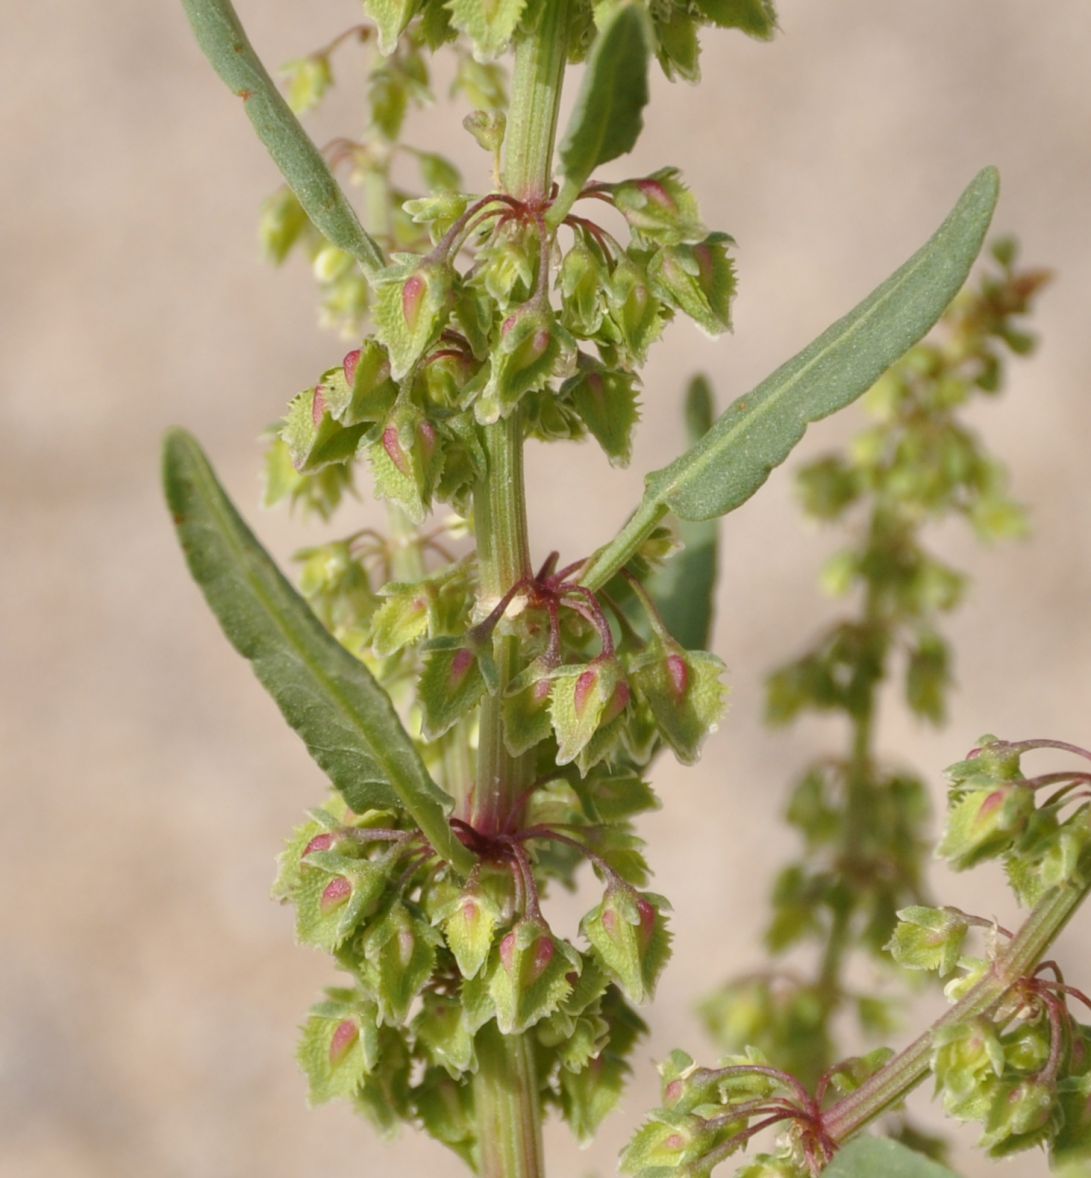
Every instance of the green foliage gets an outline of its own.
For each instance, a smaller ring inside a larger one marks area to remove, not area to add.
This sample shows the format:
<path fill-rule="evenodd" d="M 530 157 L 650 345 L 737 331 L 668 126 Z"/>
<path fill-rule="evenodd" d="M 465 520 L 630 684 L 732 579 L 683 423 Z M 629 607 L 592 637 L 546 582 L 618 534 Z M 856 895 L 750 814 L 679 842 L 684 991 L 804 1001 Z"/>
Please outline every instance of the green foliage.
<path fill-rule="evenodd" d="M 368 274 L 376 272 L 382 262 L 381 249 L 360 224 L 359 219 L 332 176 L 322 156 L 307 135 L 252 48 L 230 0 L 182 0 L 200 46 L 228 87 L 239 96 L 257 133 L 317 230 L 356 259 Z"/>
<path fill-rule="evenodd" d="M 601 965 L 630 1001 L 638 1004 L 650 1000 L 659 976 L 669 957 L 670 936 L 662 909 L 665 903 L 662 897 L 641 894 L 616 885 L 607 889 L 600 905 L 585 916 L 581 927 Z"/>
<path fill-rule="evenodd" d="M 680 645 L 689 650 L 703 650 L 709 646 L 713 621 L 718 568 L 719 522 L 714 519 L 706 521 L 677 521 L 677 531 L 682 550 L 649 580 L 648 589 L 667 632 L 675 636 Z M 715 415 L 712 390 L 705 377 L 694 377 L 687 389 L 685 415 L 689 440 L 695 444 L 710 428 Z"/>
<path fill-rule="evenodd" d="M 554 224 L 561 221 L 596 168 L 631 151 L 635 145 L 643 125 L 642 111 L 649 98 L 647 75 L 650 35 L 647 17 L 635 0 L 624 0 L 608 11 L 592 48 L 568 129 L 559 147 L 559 160 L 564 176 L 564 185 L 551 214 Z"/>
<path fill-rule="evenodd" d="M 850 1143 L 824 1172 L 828 1178 L 869 1178 L 880 1173 L 886 1178 L 956 1178 L 952 1171 L 892 1140 L 865 1137 Z"/>
<path fill-rule="evenodd" d="M 387 507 L 388 526 L 329 533 L 298 553 L 300 592 L 291 588 L 230 503 L 195 441 L 175 430 L 165 444 L 166 494 L 191 571 L 224 629 L 329 778 L 334 791 L 290 837 L 280 857 L 273 895 L 294 908 L 298 940 L 330 955 L 345 977 L 307 1016 L 298 1052 L 314 1103 L 343 1098 L 384 1133 L 405 1122 L 424 1129 L 480 1174 L 541 1178 L 540 1116 L 552 1107 L 585 1142 L 619 1101 L 644 1024 L 630 1004 L 649 1001 L 669 959 L 668 901 L 646 889 L 651 872 L 634 821 L 658 805 L 647 770 L 663 749 L 691 765 L 725 711 L 724 663 L 708 649 L 717 566 L 717 517 L 747 500 L 815 422 L 866 391 L 874 422 L 847 452 L 812 462 L 799 481 L 808 514 L 827 522 L 863 515 L 863 537 L 826 567 L 826 587 L 864 603 L 770 680 L 769 716 L 784 723 L 809 710 L 842 713 L 853 727 L 853 752 L 807 769 L 788 807 L 808 854 L 779 875 L 767 941 L 776 952 L 807 939 L 824 946 L 816 977 L 765 970 L 729 984 L 703 1006 L 704 1019 L 729 1054 L 710 1070 L 678 1051 L 662 1062 L 662 1106 L 646 1119 L 621 1160 L 626 1174 L 703 1176 L 732 1159 L 747 1178 L 886 1172 L 921 1178 L 947 1173 L 890 1141 L 841 1145 L 931 1071 L 949 1114 L 981 1123 L 983 1148 L 998 1155 L 1042 1143 L 1071 1171 L 1086 1155 L 1091 1037 L 1067 1009 L 1080 994 L 1038 961 L 1091 883 L 1088 773 L 1022 774 L 1021 755 L 1056 743 L 986 741 L 950 773 L 951 813 L 940 851 L 958 868 L 999 857 L 1031 918 L 1014 937 L 987 920 L 923 903 L 924 787 L 911 773 L 883 768 L 871 751 L 877 692 L 897 661 L 911 711 L 938 723 L 954 672 L 938 620 L 962 598 L 963 579 L 918 543 L 925 522 L 959 513 L 986 539 L 1019 534 L 1023 523 L 999 466 L 957 416 L 971 393 L 1000 387 L 1003 349 L 1024 354 L 1034 341 L 1017 323 L 1045 276 L 1015 271 L 1012 245 L 994 248 L 1000 272 L 953 306 L 943 336 L 915 347 L 965 279 L 997 200 L 996 173 L 983 170 L 930 241 L 847 316 L 716 419 L 707 382 L 698 377 L 686 392 L 687 453 L 648 476 L 645 499 L 616 539 L 584 563 L 552 553 L 536 573 L 530 563 L 522 458 L 524 442 L 596 441 L 613 466 L 630 462 L 647 352 L 676 317 L 714 336 L 730 329 L 736 278 L 731 236 L 707 225 L 678 168 L 607 182 L 597 171 L 633 150 L 642 128 L 653 55 L 668 78 L 698 78 L 702 31 L 712 25 L 768 41 L 778 26 L 771 0 L 363 0 L 369 20 L 285 65 L 283 98 L 250 45 L 228 0 L 183 0 L 201 46 L 243 106 L 287 182 L 264 203 L 259 236 L 273 263 L 301 254 L 315 274 L 323 321 L 352 341 L 269 430 L 265 498 L 329 520 L 368 484 Z M 945 977 L 953 1010 L 895 1060 L 884 1047 L 836 1063 L 835 1015 L 851 1007 L 864 1033 L 890 1030 L 892 1002 L 848 990 L 842 966 L 856 944 L 877 956 L 887 944 L 899 965 Z M 471 104 L 462 125 L 487 154 L 493 175 L 466 181 L 447 157 L 404 140 L 409 113 L 434 101 L 431 56 L 450 45 L 452 96 Z M 362 133 L 316 148 L 295 117 L 320 105 L 335 82 L 333 59 L 350 42 L 369 58 Z M 574 886 L 586 861 L 598 889 L 571 942 L 550 925 L 550 889 Z M 577 60 L 587 66 L 554 161 L 562 75 Z M 773 1151 L 738 1157 L 755 1134 L 777 1128 Z M 362 191 L 367 231 L 335 174 Z M 514 52 L 512 102 L 500 56 Z"/>
<path fill-rule="evenodd" d="M 749 393 L 735 400 L 695 446 L 666 467 L 648 474 L 642 504 L 618 537 L 597 554 L 583 580 L 593 588 L 626 563 L 649 530 L 669 510 L 684 520 L 705 520 L 736 509 L 754 493 L 801 439 L 807 425 L 844 408 L 868 389 L 884 371 L 932 327 L 957 292 L 979 252 L 999 193 L 996 170 L 986 168 L 971 182 L 944 223 L 924 246 L 856 307 Z M 664 247 L 672 253 L 652 255 L 660 289 L 710 332 L 727 325 L 720 299 L 730 279 L 721 262 L 722 242 L 714 237 L 698 247 Z"/>
<path fill-rule="evenodd" d="M 445 817 L 451 801 L 430 778 L 387 696 L 361 663 L 347 654 L 329 635 L 277 569 L 228 500 L 197 443 L 181 430 L 168 434 L 164 460 L 165 492 L 191 571 L 233 645 L 252 663 L 256 674 L 279 705 L 288 723 L 300 733 L 312 755 L 357 812 L 372 808 L 403 807 L 440 853 L 464 870 L 469 857 L 450 836 Z"/>
<path fill-rule="evenodd" d="M 981 247 L 999 191 L 996 171 L 987 168 L 969 185 L 946 220 L 926 244 L 861 303 L 753 391 L 734 402 L 693 449 L 666 468 L 648 475 L 648 501 L 668 508 L 683 519 L 705 519 L 731 511 L 752 495 L 802 436 L 806 423 L 820 419 L 851 403 L 935 323 L 963 283 Z M 699 263 L 697 276 L 680 256 L 678 263 L 680 289 L 689 277 L 694 299 L 707 298 L 705 283 L 716 280 L 714 264 Z M 720 320 L 710 302 L 706 326 L 713 331 Z"/>

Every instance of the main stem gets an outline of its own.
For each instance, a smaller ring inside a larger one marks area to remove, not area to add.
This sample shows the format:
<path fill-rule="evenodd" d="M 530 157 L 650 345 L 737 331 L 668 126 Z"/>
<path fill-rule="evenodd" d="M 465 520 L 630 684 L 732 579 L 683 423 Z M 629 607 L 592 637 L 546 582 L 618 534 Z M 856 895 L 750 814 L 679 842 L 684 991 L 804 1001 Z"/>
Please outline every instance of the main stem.
<path fill-rule="evenodd" d="M 568 0 L 539 0 L 537 19 L 516 44 L 502 178 L 507 193 L 532 205 L 545 204 L 552 185 L 552 161 L 560 96 L 566 60 Z M 532 1042 L 527 1036 L 504 1036 L 491 1027 L 482 1031 L 480 1068 L 473 1081 L 481 1178 L 544 1178 L 540 1093 Z M 475 489 L 473 511 L 477 545 L 480 604 L 486 613 L 516 582 L 531 575 L 523 471 L 523 421 L 518 411 L 483 430 L 487 471 Z M 497 693 L 486 695 L 481 707 L 476 779 L 471 789 L 457 800 L 460 816 L 483 834 L 513 829 L 521 822 L 523 801 L 534 777 L 531 758 L 511 756 L 504 742 L 502 703 L 506 686 L 517 671 L 517 641 L 501 624 L 494 642 L 499 681 Z"/>

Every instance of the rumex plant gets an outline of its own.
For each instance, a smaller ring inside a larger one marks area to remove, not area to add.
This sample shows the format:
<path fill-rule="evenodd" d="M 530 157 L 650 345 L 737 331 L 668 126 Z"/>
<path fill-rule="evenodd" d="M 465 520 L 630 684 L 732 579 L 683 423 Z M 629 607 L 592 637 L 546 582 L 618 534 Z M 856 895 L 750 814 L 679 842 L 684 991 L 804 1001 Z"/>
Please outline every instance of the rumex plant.
<path fill-rule="evenodd" d="M 229 0 L 183 0 L 200 45 L 244 108 L 285 179 L 262 210 L 261 237 L 275 262 L 298 250 L 312 261 L 325 321 L 350 340 L 289 407 L 268 440 L 266 497 L 345 524 L 341 538 L 300 552 L 299 590 L 277 569 L 226 496 L 197 442 L 180 430 L 166 439 L 165 492 L 191 570 L 223 628 L 331 781 L 283 850 L 273 894 L 294 907 L 299 939 L 330 954 L 343 977 L 309 1013 L 298 1052 L 315 1102 L 345 1097 L 383 1130 L 405 1121 L 425 1130 L 488 1178 L 543 1175 L 541 1119 L 552 1108 L 585 1140 L 618 1101 L 644 1024 L 636 1008 L 650 999 L 670 953 L 669 902 L 654 892 L 634 818 L 658 804 L 648 770 L 663 750 L 691 764 L 724 712 L 723 664 L 708 648 L 718 517 L 744 504 L 815 421 L 851 404 L 927 333 L 959 290 L 981 248 L 998 193 L 995 172 L 982 170 L 923 247 L 826 332 L 717 417 L 706 381 L 694 379 L 685 398 L 691 448 L 647 477 L 645 494 L 620 532 L 592 553 L 531 553 L 523 469 L 524 442 L 594 440 L 617 466 L 629 462 L 646 355 L 668 322 L 682 317 L 714 336 L 729 329 L 736 277 L 730 236 L 708 228 L 677 168 L 610 182 L 598 170 L 635 146 L 654 61 L 669 78 L 697 79 L 699 35 L 716 27 L 770 40 L 777 20 L 769 1 L 365 0 L 366 19 L 285 67 L 286 98 L 256 55 Z M 1084 1035 L 1069 1007 L 1084 996 L 1039 960 L 1086 890 L 1086 774 L 1022 777 L 1018 758 L 1039 744 L 989 741 L 956 771 L 952 817 L 942 850 L 960 866 L 999 854 L 1033 915 L 1016 935 L 964 957 L 965 936 L 982 921 L 916 904 L 893 930 L 896 887 L 876 907 L 901 964 L 958 973 L 953 1011 L 900 1056 L 836 1062 L 828 1037 L 781 1064 L 754 1046 L 708 1070 L 676 1052 L 664 1065 L 664 1105 L 639 1131 L 621 1164 L 636 1175 L 705 1174 L 767 1127 L 787 1128 L 779 1150 L 748 1164 L 749 1175 L 805 1174 L 854 1162 L 840 1146 L 933 1070 L 952 1116 L 983 1120 L 989 1149 L 1040 1141 L 1078 1149 L 1085 1139 Z M 912 558 L 920 519 L 955 508 L 996 533 L 1016 519 L 997 467 L 954 429 L 952 414 L 972 384 L 995 384 L 994 341 L 1022 347 L 1014 319 L 1037 284 L 1014 273 L 1002 248 L 1003 275 L 950 321 L 953 344 L 912 355 L 871 397 L 886 407 L 870 451 L 806 477 L 830 516 L 871 497 L 869 543 L 842 579 L 864 581 L 880 647 L 912 629 L 911 696 L 930 715 L 943 681 L 942 643 L 931 631 L 943 569 L 922 588 L 903 568 L 875 571 L 868 561 L 897 540 Z M 483 150 L 479 174 L 469 186 L 447 159 L 403 142 L 405 112 L 430 98 L 432 54 L 454 54 L 454 98 L 467 103 L 464 125 Z M 316 147 L 297 118 L 320 101 L 354 51 L 370 55 L 364 134 Z M 571 940 L 550 925 L 549 888 L 569 885 L 589 863 L 600 895 Z M 385 530 L 358 527 L 351 502 L 366 480 L 389 509 Z M 568 128 L 558 137 L 558 106 L 567 66 L 585 64 Z M 857 935 L 856 916 L 831 906 L 834 969 Z M 897 791 L 879 777 L 866 783 L 900 821 L 913 821 Z M 831 705 L 804 673 L 791 708 Z M 919 452 L 929 428 L 945 442 L 935 471 Z M 424 191 L 403 186 L 412 160 Z M 842 999 L 834 975 L 825 1020 Z"/>

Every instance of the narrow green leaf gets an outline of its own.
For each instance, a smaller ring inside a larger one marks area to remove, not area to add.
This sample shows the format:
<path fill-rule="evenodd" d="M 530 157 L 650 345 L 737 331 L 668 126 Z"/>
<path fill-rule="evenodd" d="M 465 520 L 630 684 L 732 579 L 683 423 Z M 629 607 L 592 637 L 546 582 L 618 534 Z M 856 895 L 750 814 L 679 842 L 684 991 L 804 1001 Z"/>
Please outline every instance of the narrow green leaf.
<path fill-rule="evenodd" d="M 548 216 L 553 225 L 560 223 L 595 168 L 632 150 L 643 126 L 642 111 L 648 100 L 648 66 L 651 38 L 645 13 L 636 3 L 620 3 L 608 16 L 588 56 L 586 69 L 567 132 L 558 152 L 565 178 L 563 188 Z"/>
<path fill-rule="evenodd" d="M 254 50 L 230 0 L 183 0 L 183 4 L 201 50 L 228 87 L 244 101 L 246 111 L 259 137 L 317 229 L 333 243 L 353 256 L 370 277 L 385 265 L 380 247 L 364 230 L 354 210 L 328 168 L 323 157 L 302 126 Z"/>
<path fill-rule="evenodd" d="M 714 614 L 714 600 L 718 569 L 719 521 L 714 520 L 680 521 L 677 530 L 683 549 L 669 560 L 648 584 L 648 589 L 669 632 L 686 651 L 708 649 Z M 691 382 L 687 391 L 685 415 L 690 443 L 697 443 L 711 427 L 714 413 L 714 399 L 708 379 L 698 375 Z"/>
<path fill-rule="evenodd" d="M 806 426 L 848 405 L 871 386 L 880 375 L 931 328 L 962 285 L 981 247 L 998 195 L 998 174 L 990 167 L 976 177 L 935 235 L 872 294 L 750 393 L 735 401 L 697 445 L 670 465 L 647 476 L 647 496 L 670 508 L 683 519 L 700 520 L 726 514 L 747 500 L 803 436 Z"/>
<path fill-rule="evenodd" d="M 595 556 L 581 580 L 592 590 L 603 584 L 622 567 L 668 510 L 688 521 L 706 520 L 736 509 L 757 490 L 803 436 L 806 426 L 848 405 L 869 388 L 882 373 L 932 327 L 961 286 L 979 252 L 997 199 L 999 180 L 995 168 L 986 168 L 973 180 L 933 237 L 868 297 L 754 389 L 732 403 L 702 440 L 670 465 L 647 476 L 644 500 L 617 537 Z"/>
<path fill-rule="evenodd" d="M 824 1178 L 875 1178 L 878 1174 L 885 1178 L 958 1178 L 953 1171 L 891 1139 L 863 1137 L 852 1141 L 839 1152 L 832 1163 L 823 1172 Z"/>
<path fill-rule="evenodd" d="M 401 723 L 388 696 L 363 664 L 343 648 L 326 630 L 262 548 L 224 493 L 198 443 L 184 431 L 172 430 L 165 440 L 164 473 L 166 495 L 191 572 L 233 646 L 253 664 L 254 671 L 315 759 L 354 810 L 395 807 L 407 811 L 438 853 L 464 873 L 473 867 L 474 857 L 452 836 L 446 818 L 452 800 L 431 780 L 418 752 Z"/>

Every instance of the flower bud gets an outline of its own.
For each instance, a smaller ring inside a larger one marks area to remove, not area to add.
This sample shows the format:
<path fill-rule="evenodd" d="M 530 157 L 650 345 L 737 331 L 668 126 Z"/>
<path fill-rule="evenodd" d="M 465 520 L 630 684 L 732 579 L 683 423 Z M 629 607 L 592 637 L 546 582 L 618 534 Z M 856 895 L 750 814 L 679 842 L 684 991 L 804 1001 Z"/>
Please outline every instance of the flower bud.
<path fill-rule="evenodd" d="M 370 445 L 369 454 L 376 481 L 376 492 L 379 497 L 399 503 L 416 523 L 420 521 L 429 507 L 442 466 L 439 437 L 434 425 L 417 406 L 407 400 L 396 404 L 384 423 L 378 440 Z"/>
<path fill-rule="evenodd" d="M 964 869 L 984 860 L 1001 855 L 1008 851 L 1025 828 L 1035 808 L 1033 791 L 1018 783 L 1011 783 L 991 790 L 981 789 L 967 793 L 954 803 L 949 812 L 945 834 L 936 854 L 948 860 L 958 870 Z"/>
<path fill-rule="evenodd" d="M 705 230 L 700 221 L 696 201 L 679 178 L 677 169 L 667 167 L 647 177 L 620 183 L 614 187 L 614 202 L 633 230 L 646 239 L 666 245 L 700 242 L 705 236 Z"/>
<path fill-rule="evenodd" d="M 310 221 L 295 195 L 287 186 L 283 186 L 266 200 L 262 208 L 259 229 L 259 238 L 264 249 L 271 260 L 278 265 L 284 261 L 295 244 L 310 226 Z"/>
<path fill-rule="evenodd" d="M 730 238 L 723 234 L 712 234 L 699 244 L 665 246 L 654 254 L 648 265 L 648 277 L 654 292 L 666 302 L 691 318 L 706 333 L 715 336 L 731 328 L 730 308 L 735 289 L 734 265 L 725 251 Z"/>
<path fill-rule="evenodd" d="M 333 79 L 330 62 L 327 54 L 318 53 L 287 62 L 281 70 L 287 86 L 287 99 L 294 113 L 301 114 L 317 105 L 332 85 Z"/>
<path fill-rule="evenodd" d="M 393 378 L 399 381 L 420 358 L 446 325 L 452 305 L 453 279 L 449 265 L 411 257 L 389 268 L 380 279 L 375 306 L 375 319 L 378 337 L 389 353 Z"/>
<path fill-rule="evenodd" d="M 581 930 L 588 939 L 598 960 L 630 1000 L 638 1004 L 650 999 L 659 976 L 668 959 L 670 938 L 660 906 L 663 902 L 661 898 L 638 893 L 627 887 L 611 883 L 600 904 L 581 921 Z"/>
<path fill-rule="evenodd" d="M 1016 1081 L 1007 1081 L 997 1086 L 985 1123 L 985 1132 L 978 1143 L 996 1157 L 1035 1143 L 1051 1121 L 1057 1097 L 1055 1085 L 1034 1077 L 1029 1077 Z"/>
<path fill-rule="evenodd" d="M 606 453 L 612 465 L 624 467 L 630 460 L 632 431 L 639 419 L 637 388 L 637 379 L 632 373 L 608 370 L 581 356 L 581 371 L 562 385 L 562 395 L 569 396 L 579 416 Z"/>
<path fill-rule="evenodd" d="M 628 685 L 619 694 L 619 686 L 624 683 L 617 659 L 612 656 L 601 656 L 589 664 L 560 667 L 555 674 L 550 699 L 550 717 L 558 743 L 557 765 L 572 763 L 588 744 L 597 731 L 608 723 L 610 710 L 616 716 L 628 702 Z"/>
<path fill-rule="evenodd" d="M 962 1120 L 982 1119 L 990 1106 L 1005 1064 L 1003 1047 L 992 1024 L 982 1017 L 947 1028 L 941 1028 L 934 1037 L 932 1067 L 936 1080 L 937 1091 L 942 1093 L 944 1105 L 948 1112 Z"/>
<path fill-rule="evenodd" d="M 292 400 L 280 431 L 280 436 L 287 444 L 293 465 L 297 472 L 311 474 L 330 466 L 345 464 L 354 457 L 365 427 L 361 425 L 347 428 L 335 419 L 330 412 L 327 400 L 327 385 L 320 384 L 301 393 Z"/>
<path fill-rule="evenodd" d="M 912 906 L 897 912 L 899 922 L 887 947 L 897 963 L 911 969 L 936 970 L 941 979 L 950 974 L 958 964 L 970 925 L 960 914 L 947 909 Z"/>
<path fill-rule="evenodd" d="M 398 389 L 391 376 L 389 359 L 385 350 L 375 339 L 365 339 L 359 348 L 348 353 L 343 360 L 340 379 L 325 381 L 325 400 L 331 414 L 346 427 L 364 422 L 371 423 L 383 420 L 394 405 Z"/>
<path fill-rule="evenodd" d="M 495 931 L 501 918 L 500 908 L 486 891 L 468 887 L 448 909 L 441 926 L 448 946 L 454 955 L 463 979 L 475 978 L 488 958 Z"/>
<path fill-rule="evenodd" d="M 478 268 L 481 283 L 491 299 L 503 313 L 527 304 L 534 295 L 541 254 L 540 238 L 537 226 L 510 222 L 497 231 L 479 255 Z"/>
<path fill-rule="evenodd" d="M 475 414 L 479 422 L 486 424 L 509 415 L 524 395 L 545 385 L 559 360 L 563 343 L 567 346 L 567 336 L 559 327 L 550 311 L 527 304 L 507 318 L 502 325 L 499 343 L 492 352 L 488 382 L 475 404 Z"/>
<path fill-rule="evenodd" d="M 698 1168 L 701 1158 L 716 1145 L 719 1138 L 724 1133 L 696 1114 L 664 1111 L 656 1113 L 642 1125 L 622 1155 L 622 1171 L 629 1174 L 666 1174 L 684 1166 L 686 1174 L 708 1172 Z"/>
<path fill-rule="evenodd" d="M 426 390 L 427 400 L 434 405 L 454 410 L 460 408 L 469 395 L 468 387 L 481 368 L 480 364 L 468 353 L 451 348 L 441 350 L 429 356 L 420 374 Z"/>
<path fill-rule="evenodd" d="M 501 939 L 488 982 L 490 995 L 495 1005 L 498 1026 L 503 1034 L 521 1033 L 555 1011 L 572 989 L 571 976 L 582 968 L 579 954 L 566 942 L 555 937 L 540 918 L 524 917 Z"/>
<path fill-rule="evenodd" d="M 488 662 L 491 670 L 491 657 L 486 649 L 480 649 L 469 640 L 439 639 L 434 642 L 427 655 L 419 681 L 418 694 L 423 714 L 423 730 L 427 739 L 434 740 L 448 730 L 474 707 L 486 689 L 486 678 L 483 672 L 483 662 Z"/>
<path fill-rule="evenodd" d="M 321 284 L 326 285 L 334 283 L 352 269 L 354 261 L 351 255 L 338 247 L 331 244 L 327 244 L 321 248 L 315 256 L 311 266 L 316 280 Z"/>
<path fill-rule="evenodd" d="M 580 339 L 591 339 L 597 335 L 605 313 L 604 295 L 609 273 L 602 253 L 578 236 L 576 242 L 562 260 L 559 275 L 559 283 L 563 297 L 561 314 L 564 326 Z"/>
<path fill-rule="evenodd" d="M 726 706 L 726 691 L 720 679 L 724 665 L 715 655 L 701 651 L 686 652 L 670 639 L 655 638 L 632 666 L 631 677 L 634 688 L 650 709 L 660 732 L 682 764 L 692 764 L 699 758 L 701 745 L 706 736 L 715 730 Z"/>
<path fill-rule="evenodd" d="M 625 359 L 632 364 L 642 364 L 646 358 L 648 349 L 661 333 L 665 319 L 663 305 L 654 294 L 644 265 L 626 256 L 619 260 L 607 289 L 609 316 Z"/>
<path fill-rule="evenodd" d="M 549 736 L 551 729 L 549 702 L 552 689 L 552 675 L 557 668 L 540 657 L 530 664 L 510 685 L 503 702 L 503 727 L 505 744 L 512 756 L 519 756 Z"/>
<path fill-rule="evenodd" d="M 327 999 L 313 1007 L 303 1028 L 297 1056 L 308 1078 L 310 1102 L 317 1104 L 339 1097 L 352 1097 L 378 1061 L 378 1038 L 375 1007 L 347 991 L 327 991 Z"/>
<path fill-rule="evenodd" d="M 492 112 L 478 109 L 471 112 L 463 118 L 463 126 L 483 149 L 495 154 L 501 149 L 506 127 L 506 118 L 503 112 Z"/>
<path fill-rule="evenodd" d="M 392 904 L 372 923 L 367 926 L 359 940 L 361 958 L 360 972 L 376 1001 L 383 1020 L 395 1025 L 403 1024 L 416 997 L 431 977 L 435 963 L 436 947 L 441 938 L 435 930 L 398 901 Z"/>

